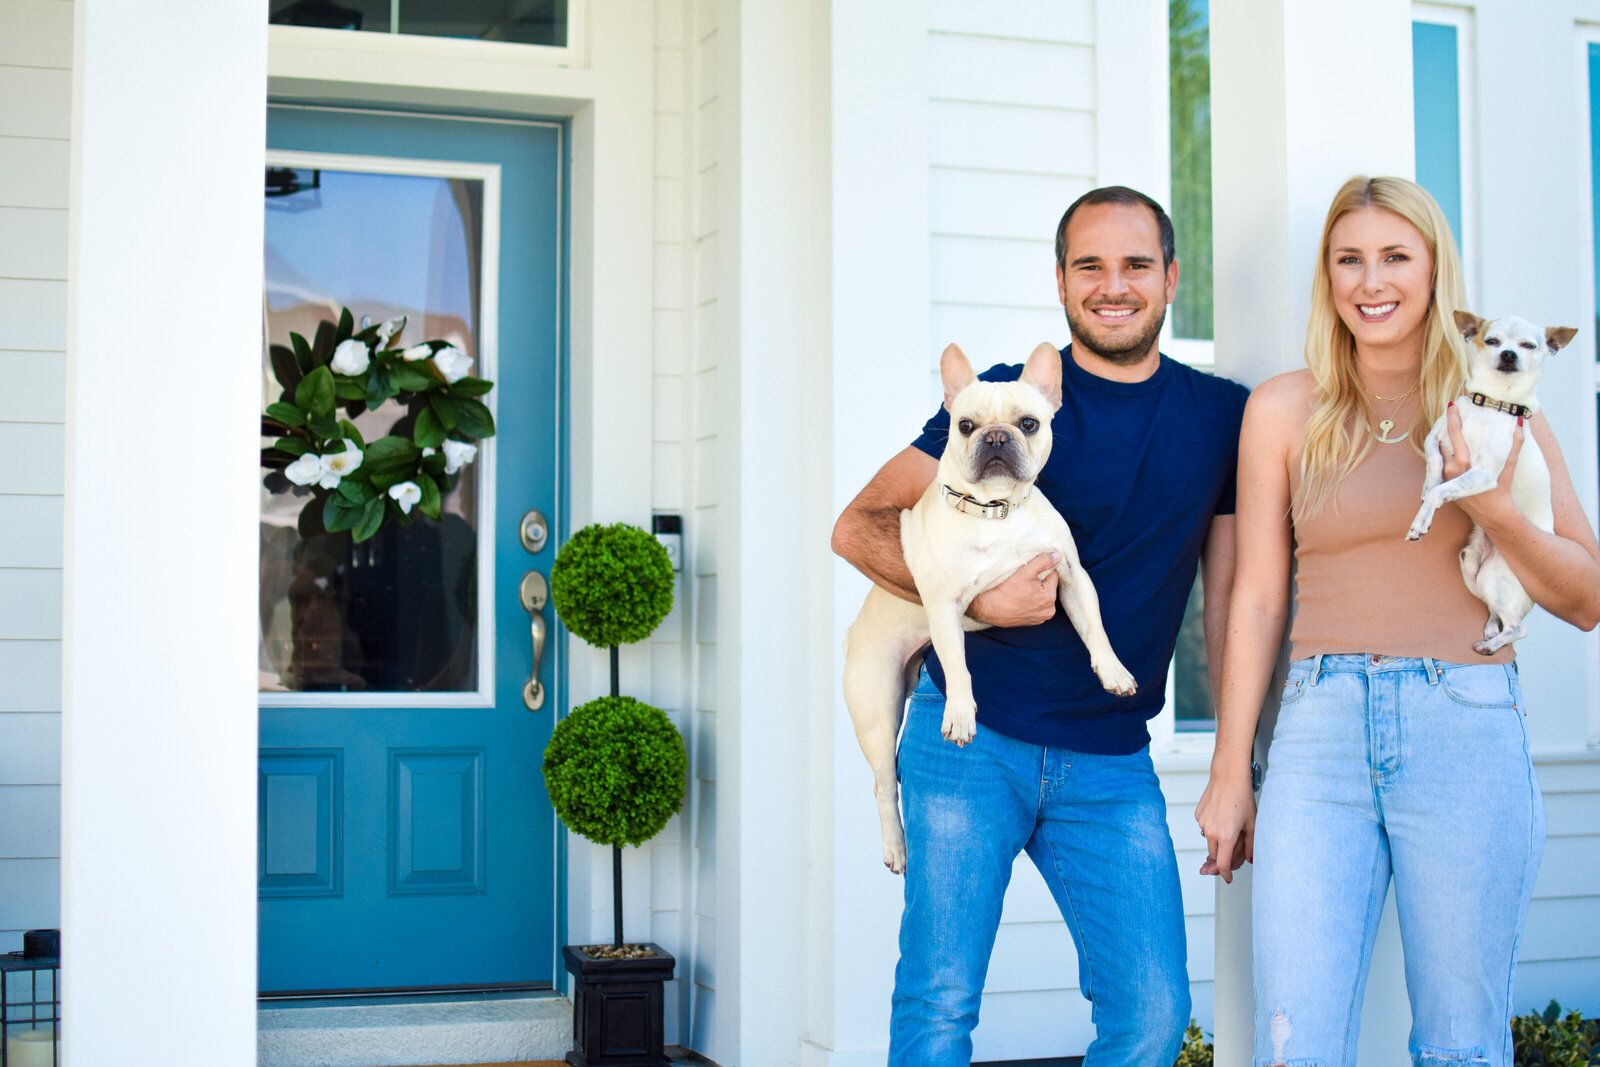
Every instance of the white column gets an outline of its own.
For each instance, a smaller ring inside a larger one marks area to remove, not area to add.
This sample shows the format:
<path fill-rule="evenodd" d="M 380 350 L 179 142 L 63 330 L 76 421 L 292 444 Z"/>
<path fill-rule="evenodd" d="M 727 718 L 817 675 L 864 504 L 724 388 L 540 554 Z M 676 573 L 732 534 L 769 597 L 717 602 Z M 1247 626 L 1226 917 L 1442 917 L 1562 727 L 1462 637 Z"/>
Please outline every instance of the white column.
<path fill-rule="evenodd" d="M 63 822 L 64 1052 L 71 1067 L 117 1064 L 175 1067 L 254 1064 L 256 1056 L 256 643 L 259 366 L 266 21 L 262 5 L 77 0 L 74 62 L 64 605 Z"/>
<path fill-rule="evenodd" d="M 1252 386 L 1274 374 L 1303 366 L 1304 329 L 1321 225 L 1332 195 L 1347 178 L 1356 173 L 1414 175 L 1410 4 L 1404 0 L 1352 0 L 1339 4 L 1310 4 L 1295 0 L 1235 0 L 1211 7 L 1211 22 L 1216 356 L 1218 371 Z M 1215 991 L 1216 1050 L 1219 1067 L 1250 1063 L 1254 1006 L 1250 971 L 1249 870 L 1231 886 L 1217 885 Z M 1361 1063 L 1404 1062 L 1410 1020 L 1391 915 L 1379 937 L 1362 1022 Z M 1261 746 L 1270 734 L 1271 716 L 1264 715 Z"/>
<path fill-rule="evenodd" d="M 717 291 L 719 451 L 717 653 L 720 671 L 717 748 L 717 971 L 719 1048 L 736 1050 L 720 1063 L 779 1067 L 797 1062 L 807 1020 L 812 805 L 818 801 L 812 778 L 833 700 L 833 679 L 813 665 L 831 661 L 828 448 L 829 437 L 827 4 L 817 0 L 781 4 L 720 0 L 717 24 Z"/>
<path fill-rule="evenodd" d="M 895 0 L 874 4 L 833 0 L 831 34 L 831 399 L 832 433 L 829 516 L 837 515 L 884 461 L 907 446 L 909 428 L 919 426 L 929 411 L 926 383 L 936 355 L 929 332 L 928 14 L 926 0 Z M 816 1063 L 834 1067 L 882 1065 L 885 1055 L 904 880 L 885 871 L 870 773 L 856 741 L 838 682 L 843 667 L 842 645 L 835 639 L 828 648 L 832 689 L 818 708 L 827 730 L 812 781 L 825 799 L 814 823 L 819 861 L 813 873 L 815 941 L 810 1035 Z M 837 558 L 833 561 L 831 633 L 842 637 L 870 586 L 856 570 Z"/>

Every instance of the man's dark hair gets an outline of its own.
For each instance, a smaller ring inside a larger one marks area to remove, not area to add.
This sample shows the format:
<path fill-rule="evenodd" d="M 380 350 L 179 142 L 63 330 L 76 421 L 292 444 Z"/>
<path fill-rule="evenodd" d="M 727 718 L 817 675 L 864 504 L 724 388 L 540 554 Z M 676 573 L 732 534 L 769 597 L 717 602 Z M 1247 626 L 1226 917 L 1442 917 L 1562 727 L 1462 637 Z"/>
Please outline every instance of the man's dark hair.
<path fill-rule="evenodd" d="M 1094 189 L 1082 195 L 1067 208 L 1058 225 L 1055 242 L 1055 251 L 1058 267 L 1065 268 L 1066 258 L 1066 234 L 1068 225 L 1075 212 L 1082 206 L 1108 204 L 1142 205 L 1153 212 L 1157 222 L 1163 257 L 1163 270 L 1169 269 L 1176 257 L 1174 231 L 1169 217 L 1160 204 L 1142 192 L 1123 186 L 1109 186 Z"/>

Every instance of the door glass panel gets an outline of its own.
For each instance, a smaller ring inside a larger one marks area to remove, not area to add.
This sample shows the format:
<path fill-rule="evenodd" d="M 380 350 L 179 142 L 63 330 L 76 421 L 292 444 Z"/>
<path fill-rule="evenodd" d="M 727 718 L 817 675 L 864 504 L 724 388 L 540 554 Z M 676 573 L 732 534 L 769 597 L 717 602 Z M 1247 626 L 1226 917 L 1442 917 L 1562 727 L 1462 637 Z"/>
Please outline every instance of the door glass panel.
<path fill-rule="evenodd" d="M 412 510 L 409 525 L 390 520 L 370 539 L 356 544 L 350 532 L 328 533 L 300 513 L 321 507 L 311 489 L 264 477 L 260 526 L 260 687 L 263 692 L 451 693 L 477 691 L 480 671 L 478 532 L 485 462 L 464 465 L 437 521 Z M 483 373 L 479 322 L 484 186 L 479 179 L 267 167 L 262 408 L 279 400 L 282 389 L 271 368 L 270 345 L 290 345 L 292 332 L 312 341 L 321 322 L 337 320 L 341 308 L 349 308 L 357 324 L 407 317 L 400 345 L 442 339 L 472 357 L 474 373 Z M 413 413 L 393 399 L 353 419 L 367 443 L 392 433 L 410 438 Z"/>
<path fill-rule="evenodd" d="M 271 0 L 270 19 L 271 23 L 345 30 L 390 32 L 562 47 L 567 44 L 568 0 Z"/>

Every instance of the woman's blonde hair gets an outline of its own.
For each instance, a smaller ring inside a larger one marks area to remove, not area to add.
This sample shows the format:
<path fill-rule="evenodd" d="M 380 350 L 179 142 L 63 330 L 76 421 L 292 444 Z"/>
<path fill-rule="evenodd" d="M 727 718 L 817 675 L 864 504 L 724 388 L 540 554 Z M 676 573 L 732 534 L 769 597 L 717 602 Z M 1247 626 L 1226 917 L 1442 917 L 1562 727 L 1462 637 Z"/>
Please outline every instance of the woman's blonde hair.
<path fill-rule="evenodd" d="M 1325 220 L 1315 270 L 1305 349 L 1305 358 L 1314 378 L 1315 409 L 1308 423 L 1300 463 L 1301 484 L 1293 506 L 1296 519 L 1316 514 L 1374 445 L 1369 429 L 1379 422 L 1356 373 L 1354 338 L 1333 304 L 1329 268 L 1330 234 L 1338 220 L 1351 211 L 1372 207 L 1392 213 L 1414 225 L 1426 243 L 1433 260 L 1432 297 L 1424 327 L 1420 380 L 1421 404 L 1411 425 L 1409 443 L 1418 451 L 1431 426 L 1457 394 L 1464 376 L 1465 358 L 1462 340 L 1452 317 L 1466 302 L 1459 257 L 1449 225 L 1432 196 L 1414 182 L 1401 178 L 1356 176 L 1347 181 L 1334 197 Z"/>

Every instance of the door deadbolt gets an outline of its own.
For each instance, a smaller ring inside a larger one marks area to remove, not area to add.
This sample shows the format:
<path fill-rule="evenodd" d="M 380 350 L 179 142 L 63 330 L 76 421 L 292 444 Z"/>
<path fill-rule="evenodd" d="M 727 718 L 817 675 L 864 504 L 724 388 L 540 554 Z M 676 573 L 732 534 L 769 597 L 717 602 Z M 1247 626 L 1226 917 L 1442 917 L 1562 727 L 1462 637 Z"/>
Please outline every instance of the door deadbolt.
<path fill-rule="evenodd" d="M 519 537 L 524 548 L 531 553 L 536 553 L 542 550 L 548 539 L 548 523 L 540 510 L 528 510 L 522 517 L 519 524 Z"/>

